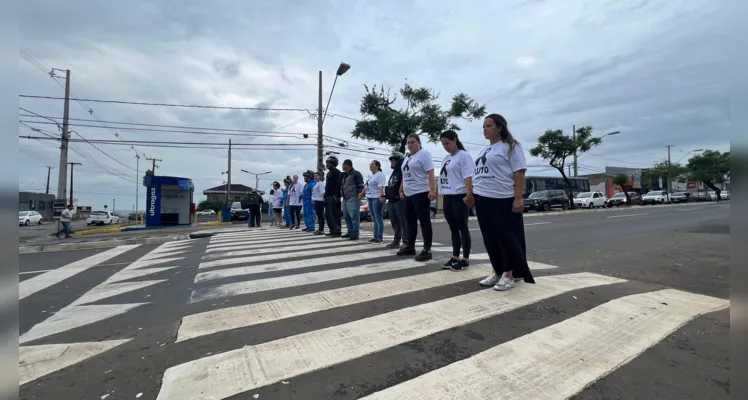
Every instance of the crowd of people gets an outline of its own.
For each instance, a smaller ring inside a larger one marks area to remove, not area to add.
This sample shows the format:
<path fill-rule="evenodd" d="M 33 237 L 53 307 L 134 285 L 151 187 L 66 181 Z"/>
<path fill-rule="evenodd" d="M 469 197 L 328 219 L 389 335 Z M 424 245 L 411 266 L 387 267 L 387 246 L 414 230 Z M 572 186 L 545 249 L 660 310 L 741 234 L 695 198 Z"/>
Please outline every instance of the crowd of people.
<path fill-rule="evenodd" d="M 510 133 L 506 119 L 499 114 L 491 114 L 484 119 L 483 133 L 489 144 L 474 161 L 464 147 L 455 131 L 447 130 L 441 134 L 440 141 L 447 154 L 442 161 L 439 176 L 435 181 L 433 156 L 422 148 L 420 136 L 412 135 L 407 138 L 408 157 L 395 151 L 389 158 L 392 173 L 387 180 L 378 161 L 374 160 L 368 165 L 372 175 L 365 181 L 350 159 L 344 160 L 340 171 L 338 158 L 331 154 L 325 161 L 327 173 L 307 171 L 302 174 L 305 183 L 298 182 L 298 175 L 284 178 L 283 185 L 275 181 L 270 192 L 271 225 L 289 229 L 302 229 L 301 215 L 303 210 L 304 231 L 333 238 L 360 240 L 360 201 L 366 197 L 373 220 L 373 237 L 368 241 L 374 244 L 383 243 L 384 229 L 384 206 L 389 203 L 389 219 L 394 232 L 392 241 L 384 246 L 398 249 L 397 256 L 414 256 L 417 261 L 432 260 L 433 231 L 430 216 L 430 203 L 437 198 L 437 193 L 443 195 L 443 212 L 451 233 L 452 253 L 442 268 L 459 271 L 469 268 L 472 239 L 468 224 L 470 208 L 475 207 L 481 235 L 494 272 L 479 282 L 502 292 L 515 287 L 516 280 L 534 283 L 527 261 L 523 219 L 526 160 L 521 146 Z M 423 241 L 420 253 L 415 249 L 419 226 Z M 346 233 L 342 234 L 341 213 L 346 226 Z M 325 234 L 325 223 L 330 231 Z"/>

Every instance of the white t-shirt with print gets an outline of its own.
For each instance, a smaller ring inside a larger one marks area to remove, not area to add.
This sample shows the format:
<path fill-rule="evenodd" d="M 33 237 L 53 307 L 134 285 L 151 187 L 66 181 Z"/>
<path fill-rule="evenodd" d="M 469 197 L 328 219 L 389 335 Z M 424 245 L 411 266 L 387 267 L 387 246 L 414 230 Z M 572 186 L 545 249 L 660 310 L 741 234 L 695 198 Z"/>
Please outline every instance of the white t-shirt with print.
<path fill-rule="evenodd" d="M 474 163 L 475 171 L 473 181 L 473 190 L 474 194 L 486 197 L 502 199 L 514 197 L 514 173 L 527 168 L 526 160 L 521 146 L 516 144 L 511 154 L 509 154 L 509 145 L 503 142 L 499 142 L 483 149 L 479 154 Z"/>
<path fill-rule="evenodd" d="M 274 197 L 273 208 L 278 209 L 279 209 L 283 208 L 284 204 L 283 203 L 283 199 L 282 194 L 279 194 Z"/>
<path fill-rule="evenodd" d="M 304 185 L 305 184 L 299 183 L 295 184 L 290 184 L 288 193 L 289 203 L 290 206 L 297 206 L 302 205 L 301 197 L 303 193 Z"/>
<path fill-rule="evenodd" d="M 465 179 L 474 177 L 474 166 L 472 158 L 468 152 L 460 149 L 455 155 L 450 154 L 443 159 L 440 172 L 438 178 L 438 194 L 445 195 L 466 194 Z"/>
<path fill-rule="evenodd" d="M 401 168 L 403 177 L 403 187 L 405 196 L 411 196 L 420 193 L 429 192 L 428 171 L 433 170 L 434 167 L 431 155 L 426 151 L 422 149 L 406 158 Z"/>
<path fill-rule="evenodd" d="M 324 199 L 325 183 L 324 181 L 318 181 L 315 185 L 312 190 L 312 200 L 315 201 L 323 201 Z"/>
<path fill-rule="evenodd" d="M 365 187 L 366 189 L 366 199 L 378 199 L 380 196 L 379 188 L 382 187 L 382 188 L 386 187 L 386 180 L 385 175 L 380 171 L 378 171 L 372 175 L 366 183 Z"/>

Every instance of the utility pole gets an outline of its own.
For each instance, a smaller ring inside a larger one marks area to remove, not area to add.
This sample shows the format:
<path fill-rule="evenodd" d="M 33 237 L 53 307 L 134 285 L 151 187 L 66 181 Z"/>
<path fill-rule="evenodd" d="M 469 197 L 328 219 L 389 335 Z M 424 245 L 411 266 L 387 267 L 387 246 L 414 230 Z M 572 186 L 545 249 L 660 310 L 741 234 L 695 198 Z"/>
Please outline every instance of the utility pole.
<path fill-rule="evenodd" d="M 74 170 L 74 166 L 77 165 L 83 165 L 80 163 L 74 162 L 70 162 L 66 164 L 71 166 L 70 177 L 70 190 L 69 205 L 73 205 L 73 196 Z"/>
<path fill-rule="evenodd" d="M 138 221 L 138 217 L 139 189 L 140 182 L 139 171 L 139 161 L 140 157 L 139 154 L 136 154 L 136 192 L 135 209 L 136 217 L 135 216 L 136 221 Z"/>
<path fill-rule="evenodd" d="M 70 69 L 66 70 L 65 85 L 65 95 L 63 117 L 62 133 L 60 150 L 59 171 L 58 177 L 57 198 L 64 200 L 66 197 L 67 175 L 68 156 L 69 122 L 70 83 Z M 72 186 L 72 177 L 71 179 L 71 188 Z M 72 193 L 71 195 L 71 204 L 72 202 Z"/>
<path fill-rule="evenodd" d="M 54 167 L 48 166 L 47 165 L 48 171 L 46 185 L 46 189 L 45 193 L 48 194 L 49 194 L 50 184 L 50 179 L 51 169 Z"/>
<path fill-rule="evenodd" d="M 573 167 L 574 177 L 577 177 L 578 175 L 577 153 L 576 148 L 575 149 L 573 155 Z M 576 142 L 576 132 L 575 125 L 573 125 L 572 136 L 573 141 Z"/>
<path fill-rule="evenodd" d="M 232 144 L 231 139 L 229 139 L 228 156 L 228 165 L 227 176 L 228 174 L 227 183 L 227 204 L 230 206 L 232 202 L 231 199 L 231 162 L 232 152 L 231 148 Z"/>
<path fill-rule="evenodd" d="M 112 212 L 115 213 L 116 213 L 116 199 L 113 199 L 113 203 Z"/>
<path fill-rule="evenodd" d="M 671 147 L 675 147 L 672 145 L 666 145 L 668 152 L 667 170 L 666 179 L 666 189 L 669 194 L 670 190 L 670 177 L 669 175 L 671 171 Z"/>
<path fill-rule="evenodd" d="M 322 82 L 322 72 L 320 69 L 319 73 L 318 94 L 318 101 L 317 136 L 317 169 L 319 173 L 323 173 L 324 169 L 323 158 L 323 105 Z"/>
<path fill-rule="evenodd" d="M 161 162 L 164 160 L 160 159 L 150 158 L 146 157 L 146 160 L 151 161 L 152 161 L 152 172 L 154 176 L 155 174 L 155 169 L 157 168 L 156 163 L 157 162 Z"/>

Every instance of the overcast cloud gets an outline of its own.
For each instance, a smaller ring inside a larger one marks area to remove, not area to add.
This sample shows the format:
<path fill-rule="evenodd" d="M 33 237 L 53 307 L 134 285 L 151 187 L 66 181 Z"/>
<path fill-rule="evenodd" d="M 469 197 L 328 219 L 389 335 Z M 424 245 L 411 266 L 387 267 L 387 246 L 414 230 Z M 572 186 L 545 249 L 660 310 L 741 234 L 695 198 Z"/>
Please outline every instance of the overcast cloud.
<path fill-rule="evenodd" d="M 21 48 L 49 67 L 72 70 L 72 93 L 79 98 L 247 107 L 316 109 L 318 69 L 323 71 L 326 102 L 339 61 L 347 62 L 353 67 L 337 81 L 329 112 L 360 119 L 358 108 L 364 85 L 383 84 L 398 89 L 406 82 L 440 91 L 445 106 L 453 94 L 463 91 L 507 118 L 512 131 L 528 151 L 547 128 L 571 131 L 572 125 L 592 125 L 599 135 L 616 130 L 622 131 L 579 159 L 581 174 L 602 171 L 605 166 L 646 167 L 667 156 L 666 145 L 674 145 L 672 157 L 675 162 L 699 147 L 729 151 L 730 101 L 728 97 L 728 17 L 720 1 L 602 0 L 530 1 L 346 1 L 218 1 L 210 4 L 195 0 L 62 2 L 27 0 L 21 18 Z M 273 172 L 259 183 L 266 190 L 273 180 L 315 168 L 316 121 L 305 112 L 212 110 L 88 103 L 100 120 L 230 129 L 308 133 L 310 137 L 231 137 L 235 143 L 298 143 L 307 150 L 263 151 L 240 149 L 234 152 L 233 182 L 254 186 L 254 178 L 238 171 Z M 71 151 L 70 160 L 84 163 L 76 168 L 75 189 L 81 204 L 99 208 L 116 198 L 118 209 L 133 209 L 136 182 L 135 153 L 164 160 L 156 173 L 193 178 L 198 201 L 204 189 L 222 184 L 227 167 L 226 150 L 182 149 L 97 145 L 122 165 L 83 142 L 71 145 L 126 179 L 106 173 L 90 161 Z M 20 139 L 20 190 L 44 191 L 47 165 L 57 167 L 60 152 L 49 143 Z M 21 94 L 59 96 L 65 94 L 55 80 L 25 60 L 19 59 Z M 230 137 L 116 130 L 123 140 L 227 142 Z M 324 134 L 379 149 L 386 146 L 349 140 L 354 121 L 340 116 L 327 116 Z M 461 137 L 475 157 L 484 142 L 480 121 L 462 122 Z M 61 117 L 62 101 L 21 99 L 20 106 L 41 115 Z M 87 139 L 116 139 L 113 132 L 93 122 L 100 127 L 71 127 Z M 385 161 L 386 156 L 360 154 L 348 156 L 363 171 L 373 157 Z M 93 118 L 81 105 L 72 103 L 70 118 Z M 444 155 L 441 146 L 429 145 L 425 148 L 437 159 Z M 552 170 L 533 168 L 532 174 L 553 174 Z M 55 194 L 57 176 L 53 169 L 51 187 Z M 53 133 L 56 126 L 36 124 Z M 37 134 L 22 126 L 21 135 Z M 529 159 L 532 166 L 544 164 L 542 160 Z"/>

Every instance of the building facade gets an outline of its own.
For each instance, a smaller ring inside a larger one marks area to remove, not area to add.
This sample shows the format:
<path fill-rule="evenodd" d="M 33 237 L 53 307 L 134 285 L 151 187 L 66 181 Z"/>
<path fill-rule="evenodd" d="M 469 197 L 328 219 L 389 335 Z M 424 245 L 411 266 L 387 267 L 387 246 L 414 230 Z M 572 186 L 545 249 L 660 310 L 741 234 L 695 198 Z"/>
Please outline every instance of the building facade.
<path fill-rule="evenodd" d="M 218 186 L 202 191 L 208 201 L 214 201 L 225 202 L 228 200 L 228 203 L 239 202 L 246 198 L 250 193 L 257 192 L 263 196 L 264 192 L 241 184 L 232 184 L 230 188 L 230 200 L 228 197 L 228 185 L 222 185 Z"/>
<path fill-rule="evenodd" d="M 19 202 L 18 211 L 35 211 L 39 212 L 44 220 L 49 221 L 53 220 L 53 207 L 55 196 L 51 194 L 27 192 L 19 192 Z"/>

